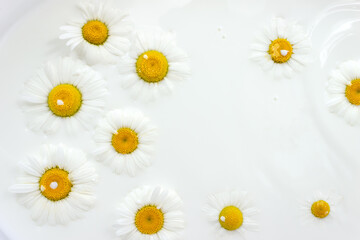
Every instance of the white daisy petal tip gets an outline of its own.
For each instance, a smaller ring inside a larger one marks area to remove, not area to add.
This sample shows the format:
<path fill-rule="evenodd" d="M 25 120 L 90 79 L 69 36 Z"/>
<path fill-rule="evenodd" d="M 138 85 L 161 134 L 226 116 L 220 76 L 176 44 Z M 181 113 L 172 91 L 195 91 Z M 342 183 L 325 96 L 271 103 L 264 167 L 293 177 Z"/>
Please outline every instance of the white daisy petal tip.
<path fill-rule="evenodd" d="M 106 100 L 107 92 L 106 83 L 99 74 L 83 63 L 81 61 L 66 57 L 67 58 L 61 58 L 47 62 L 37 73 L 38 74 L 25 83 L 21 98 L 21 106 L 28 120 L 28 127 L 35 131 L 41 131 L 47 134 L 51 134 L 63 127 L 72 133 L 82 126 L 88 128 L 95 124 L 98 116 L 103 110 Z"/>
<path fill-rule="evenodd" d="M 253 52 L 250 58 L 251 59 L 259 63 L 265 71 L 271 71 L 276 78 L 290 78 L 294 72 L 300 71 L 305 65 L 311 61 L 310 52 L 311 45 L 309 38 L 301 26 L 295 23 L 278 17 L 273 19 L 269 27 L 265 29 L 264 34 L 256 38 L 256 43 L 253 44 L 251 48 Z"/>
<path fill-rule="evenodd" d="M 69 22 L 68 25 L 62 26 L 59 29 L 64 32 L 58 37 L 61 39 L 68 39 L 66 45 L 70 46 L 71 50 L 75 50 L 80 58 L 84 59 L 88 64 L 107 63 L 115 62 L 116 57 L 125 55 L 131 45 L 129 39 L 133 30 L 133 25 L 128 18 L 128 13 L 113 8 L 107 4 L 100 1 L 96 2 L 83 2 L 78 5 L 81 13 L 78 20 Z"/>
<path fill-rule="evenodd" d="M 340 64 L 336 70 L 331 71 L 329 79 L 327 83 L 326 89 L 328 94 L 328 98 L 327 103 L 330 112 L 334 113 L 341 117 L 345 118 L 346 122 L 352 126 L 360 124 L 360 61 L 356 61 L 350 60 L 351 61 L 346 61 Z"/>
<path fill-rule="evenodd" d="M 302 203 L 301 208 L 301 214 L 303 219 L 303 223 L 318 224 L 323 224 L 329 221 L 332 221 L 333 218 L 336 217 L 336 211 L 337 205 L 342 201 L 342 196 L 332 191 L 328 192 L 322 192 L 318 191 L 314 193 L 313 192 L 312 196 Z"/>
<path fill-rule="evenodd" d="M 135 41 L 130 50 L 130 54 L 121 60 L 119 66 L 119 71 L 122 76 L 123 82 L 122 86 L 131 89 L 133 98 L 149 101 L 157 99 L 159 95 L 166 94 L 171 92 L 174 84 L 190 78 L 191 73 L 188 61 L 188 57 L 186 53 L 175 45 L 174 34 L 157 29 L 152 31 L 148 30 L 140 31 L 136 33 Z"/>
<path fill-rule="evenodd" d="M 118 209 L 120 216 L 115 225 L 117 235 L 123 239 L 128 239 L 132 236 L 135 239 L 163 239 L 172 240 L 179 239 L 185 224 L 182 209 L 182 201 L 178 195 L 174 190 L 169 189 L 162 187 L 144 186 L 133 190 L 129 193 L 121 203 Z"/>
<path fill-rule="evenodd" d="M 251 201 L 247 193 L 242 191 L 233 190 L 233 191 L 222 192 L 217 194 L 210 195 L 208 203 L 203 208 L 203 210 L 208 217 L 209 221 L 213 223 L 217 234 L 221 238 L 229 238 L 235 235 L 239 235 L 240 237 L 244 237 L 244 234 L 249 231 L 258 231 L 258 225 L 254 219 L 254 217 L 259 211 L 259 210 L 251 206 Z"/>
<path fill-rule="evenodd" d="M 22 164 L 23 171 L 16 184 L 10 187 L 9 191 L 16 194 L 20 203 L 31 210 L 33 220 L 40 224 L 48 224 L 52 225 L 59 224 L 66 224 L 71 221 L 79 218 L 94 205 L 95 200 L 94 193 L 94 184 L 91 180 L 98 177 L 94 167 L 87 161 L 84 153 L 79 150 L 69 148 L 63 145 L 43 145 L 36 157 L 29 157 L 27 162 Z M 60 158 L 59 153 L 63 153 Z"/>
<path fill-rule="evenodd" d="M 106 164 L 111 167 L 116 174 L 121 174 L 125 172 L 133 177 L 142 169 L 149 167 L 151 164 L 151 160 L 154 150 L 154 145 L 157 135 L 157 131 L 148 118 L 143 115 L 139 110 L 133 109 L 117 109 L 107 113 L 104 119 L 100 121 L 94 135 L 94 140 L 97 146 L 94 152 L 98 161 L 104 162 Z"/>

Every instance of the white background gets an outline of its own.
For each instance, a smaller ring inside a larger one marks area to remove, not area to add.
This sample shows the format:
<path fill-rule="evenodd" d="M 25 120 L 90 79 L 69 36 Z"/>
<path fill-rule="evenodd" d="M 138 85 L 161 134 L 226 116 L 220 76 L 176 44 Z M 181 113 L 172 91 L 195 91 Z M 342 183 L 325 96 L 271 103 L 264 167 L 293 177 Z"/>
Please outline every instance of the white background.
<path fill-rule="evenodd" d="M 358 239 L 360 229 L 358 225 L 360 212 L 359 160 L 360 126 L 351 127 L 344 120 L 330 113 L 326 106 L 325 85 L 329 72 L 343 61 L 358 58 L 360 54 L 360 2 L 317 0 L 292 1 L 288 0 L 191 0 L 178 1 L 172 0 L 114 0 L 114 6 L 128 10 L 137 26 L 154 25 L 176 32 L 178 45 L 191 55 L 192 79 L 177 87 L 171 96 L 163 97 L 152 103 L 133 102 L 128 91 L 122 90 L 114 67 L 94 66 L 97 70 L 102 71 L 111 91 L 107 110 L 125 107 L 137 107 L 150 117 L 159 130 L 153 166 L 142 172 L 134 178 L 123 175 L 117 176 L 107 167 L 95 162 L 100 178 L 96 191 L 98 198 L 97 205 L 81 219 L 64 226 L 38 226 L 30 219 L 30 211 L 17 203 L 16 198 L 6 190 L 13 184 L 19 171 L 17 163 L 26 159 L 26 154 L 37 150 L 42 143 L 64 143 L 91 153 L 94 146 L 91 132 L 81 131 L 70 136 L 61 131 L 48 137 L 28 130 L 18 102 L 23 83 L 31 77 L 44 61 L 69 54 L 65 42 L 58 39 L 59 27 L 78 13 L 73 0 L 52 1 L 28 0 L 1 0 L 0 9 L 0 188 L 0 229 L 12 240 L 116 239 L 112 226 L 117 216 L 115 210 L 117 204 L 131 189 L 144 184 L 161 184 L 175 189 L 183 199 L 187 225 L 183 239 L 214 239 L 213 231 L 202 210 L 209 194 L 231 189 L 245 190 L 251 194 L 254 203 L 261 211 L 256 219 L 260 226 L 260 231 L 246 234 L 247 239 L 301 240 L 306 239 Z M 313 63 L 291 79 L 275 79 L 268 73 L 264 73 L 259 66 L 247 59 L 250 53 L 249 45 L 253 42 L 255 33 L 262 30 L 275 15 L 296 20 L 310 31 L 313 44 Z M 344 197 L 332 212 L 333 216 L 322 224 L 305 222 L 302 216 L 301 205 L 318 190 L 324 192 L 333 191 Z M 88 160 L 95 161 L 90 153 Z"/>

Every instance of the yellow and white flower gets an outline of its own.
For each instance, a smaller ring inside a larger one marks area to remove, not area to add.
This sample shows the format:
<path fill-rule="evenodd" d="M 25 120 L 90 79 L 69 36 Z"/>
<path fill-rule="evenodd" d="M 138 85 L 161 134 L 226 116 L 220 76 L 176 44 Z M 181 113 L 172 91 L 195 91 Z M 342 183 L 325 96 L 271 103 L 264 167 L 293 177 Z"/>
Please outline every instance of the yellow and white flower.
<path fill-rule="evenodd" d="M 222 239 L 227 238 L 237 238 L 240 236 L 244 236 L 245 231 L 255 231 L 258 229 L 258 225 L 253 218 L 258 212 L 257 208 L 252 207 L 249 199 L 247 193 L 234 190 L 229 192 L 224 192 L 209 196 L 209 203 L 204 207 L 204 211 L 207 215 L 209 219 L 214 225 L 218 237 Z"/>
<path fill-rule="evenodd" d="M 315 222 L 324 222 L 329 220 L 333 218 L 334 216 L 334 212 L 336 216 L 336 206 L 342 198 L 340 196 L 334 193 L 329 193 L 325 194 L 321 192 L 316 192 L 313 196 L 304 203 L 302 207 L 302 212 L 303 218 L 305 221 L 314 223 Z"/>
<path fill-rule="evenodd" d="M 260 66 L 265 70 L 271 70 L 276 77 L 290 77 L 294 71 L 299 71 L 310 59 L 311 43 L 307 35 L 302 27 L 294 22 L 286 21 L 281 18 L 274 18 L 269 28 L 266 29 L 263 34 L 257 37 L 257 41 L 251 47 L 253 52 L 250 58 L 259 63 Z"/>
<path fill-rule="evenodd" d="M 96 118 L 102 110 L 105 105 L 105 97 L 107 94 L 106 83 L 99 74 L 78 60 L 73 60 L 69 58 L 63 58 L 46 63 L 44 67 L 38 71 L 37 75 L 27 82 L 26 81 L 22 99 L 22 107 L 28 118 L 28 127 L 37 131 L 41 130 L 47 133 L 52 133 L 62 127 L 66 127 L 71 132 L 77 129 L 81 125 L 88 127 L 95 123 Z"/>
<path fill-rule="evenodd" d="M 115 224 L 116 230 L 116 235 L 120 237 L 120 239 L 127 239 L 146 240 L 150 239 L 155 240 L 168 240 L 179 239 L 180 233 L 184 227 L 184 219 L 182 209 L 182 201 L 175 191 L 161 187 L 157 187 L 143 186 L 145 187 L 138 188 L 129 193 L 119 207 L 119 217 Z"/>
<path fill-rule="evenodd" d="M 327 90 L 330 98 L 328 104 L 330 111 L 340 116 L 345 118 L 346 121 L 352 125 L 360 123 L 360 61 L 355 61 L 351 60 L 345 62 L 341 64 L 337 70 L 332 71 L 330 78 L 328 82 Z"/>
<path fill-rule="evenodd" d="M 88 162 L 84 153 L 78 150 L 68 148 L 62 145 L 55 146 L 53 145 L 44 145 L 39 153 L 29 156 L 27 162 L 21 163 L 21 168 L 23 169 L 23 173 L 16 184 L 10 187 L 10 191 L 17 194 L 20 203 L 31 209 L 32 214 L 32 218 L 40 224 L 48 223 L 51 224 L 65 224 L 82 216 L 84 212 L 90 210 L 95 201 L 93 186 L 97 179 L 97 175 L 94 167 Z"/>
<path fill-rule="evenodd" d="M 189 78 L 190 74 L 190 69 L 188 63 L 188 59 L 187 54 L 177 47 L 174 40 L 174 35 L 168 32 L 165 32 L 158 30 L 153 31 L 144 31 L 136 33 L 136 39 L 130 51 L 129 56 L 123 58 L 120 62 L 120 71 L 124 88 L 131 88 L 132 90 L 133 97 L 145 100 L 153 100 L 160 94 L 165 94 L 170 93 L 173 88 L 173 84 Z"/>
<path fill-rule="evenodd" d="M 132 176 L 136 175 L 139 169 L 147 168 L 150 164 L 150 159 L 153 152 L 153 146 L 156 136 L 156 129 L 150 124 L 150 120 L 137 110 L 132 110 L 128 109 L 124 110 L 117 109 L 109 112 L 103 120 L 99 122 L 94 138 L 97 145 L 95 152 L 98 160 L 103 162 L 111 167 L 115 173 L 119 174 L 125 172 Z"/>
<path fill-rule="evenodd" d="M 95 2 L 97 3 L 85 2 L 79 5 L 82 14 L 81 17 L 75 18 L 65 26 L 60 28 L 64 33 L 60 35 L 60 39 L 68 39 L 66 45 L 70 46 L 72 50 L 75 49 L 80 57 L 85 59 L 88 64 L 94 64 L 100 62 L 113 62 L 116 60 L 116 56 L 121 56 L 128 51 L 130 44 L 129 37 L 132 31 L 132 23 L 127 18 L 127 13 L 118 10 L 106 5 L 100 1 Z"/>

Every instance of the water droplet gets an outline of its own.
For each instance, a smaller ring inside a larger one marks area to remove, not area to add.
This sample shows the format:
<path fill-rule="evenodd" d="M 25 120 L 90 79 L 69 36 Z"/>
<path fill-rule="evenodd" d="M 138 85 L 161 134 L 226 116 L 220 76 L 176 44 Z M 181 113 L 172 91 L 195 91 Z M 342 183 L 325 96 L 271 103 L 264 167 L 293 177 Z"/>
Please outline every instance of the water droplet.
<path fill-rule="evenodd" d="M 57 101 L 57 105 L 64 105 L 64 102 L 62 100 L 58 99 Z"/>
<path fill-rule="evenodd" d="M 287 55 L 289 51 L 287 50 L 280 50 L 280 52 L 282 56 L 286 56 Z"/>
<path fill-rule="evenodd" d="M 51 182 L 50 185 L 51 190 L 52 189 L 56 189 L 58 187 L 58 183 L 54 181 L 55 182 Z"/>

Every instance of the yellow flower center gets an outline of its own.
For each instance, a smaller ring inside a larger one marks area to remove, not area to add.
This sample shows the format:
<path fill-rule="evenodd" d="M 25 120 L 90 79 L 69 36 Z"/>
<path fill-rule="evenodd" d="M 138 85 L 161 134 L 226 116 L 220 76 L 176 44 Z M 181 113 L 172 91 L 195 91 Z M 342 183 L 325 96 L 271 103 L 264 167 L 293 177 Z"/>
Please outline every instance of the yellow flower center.
<path fill-rule="evenodd" d="M 39 182 L 39 186 L 41 194 L 48 199 L 52 201 L 56 201 L 61 200 L 67 197 L 69 194 L 73 185 L 69 179 L 68 174 L 68 172 L 64 170 L 57 167 L 48 170 L 42 175 Z"/>
<path fill-rule="evenodd" d="M 135 224 L 139 232 L 143 233 L 144 234 L 155 234 L 160 231 L 163 227 L 164 223 L 164 215 L 161 210 L 156 207 L 156 206 L 149 205 L 143 207 L 139 210 L 137 212 L 135 218 Z"/>
<path fill-rule="evenodd" d="M 159 52 L 154 50 L 150 50 L 143 53 L 138 57 L 136 64 L 136 70 L 139 77 L 145 81 L 149 83 L 153 83 L 162 81 L 164 79 L 168 72 L 168 66 L 169 68 L 168 62 L 166 58 L 163 54 Z"/>
<path fill-rule="evenodd" d="M 82 34 L 84 39 L 91 44 L 96 45 L 101 45 L 105 43 L 109 35 L 108 34 L 108 29 L 105 23 L 102 22 L 98 20 L 91 20 L 82 26 Z"/>
<path fill-rule="evenodd" d="M 311 207 L 311 211 L 314 216 L 318 218 L 324 218 L 328 216 L 330 212 L 330 206 L 327 202 L 323 200 L 319 200 L 319 201 L 314 202 Z"/>
<path fill-rule="evenodd" d="M 293 49 L 291 43 L 286 39 L 279 38 L 274 40 L 273 40 L 269 46 L 269 48 L 268 52 L 275 63 L 284 63 L 288 61 L 293 53 Z"/>
<path fill-rule="evenodd" d="M 63 117 L 70 117 L 76 114 L 80 108 L 82 103 L 82 95 L 78 89 L 74 86 L 70 84 L 60 84 L 52 89 L 49 94 L 48 97 L 48 105 L 50 109 L 56 116 Z"/>
<path fill-rule="evenodd" d="M 112 139 L 112 145 L 117 152 L 123 154 L 129 154 L 136 150 L 139 144 L 138 139 L 137 133 L 133 130 L 129 128 L 119 128 L 116 134 L 113 134 Z"/>
<path fill-rule="evenodd" d="M 231 231 L 238 229 L 243 223 L 243 215 L 239 208 L 238 208 L 234 206 L 228 206 L 224 208 L 223 208 L 219 215 L 219 222 L 224 229 Z"/>
<path fill-rule="evenodd" d="M 351 81 L 351 85 L 348 85 L 346 86 L 345 95 L 350 103 L 356 105 L 360 105 L 360 79 L 355 79 Z"/>

